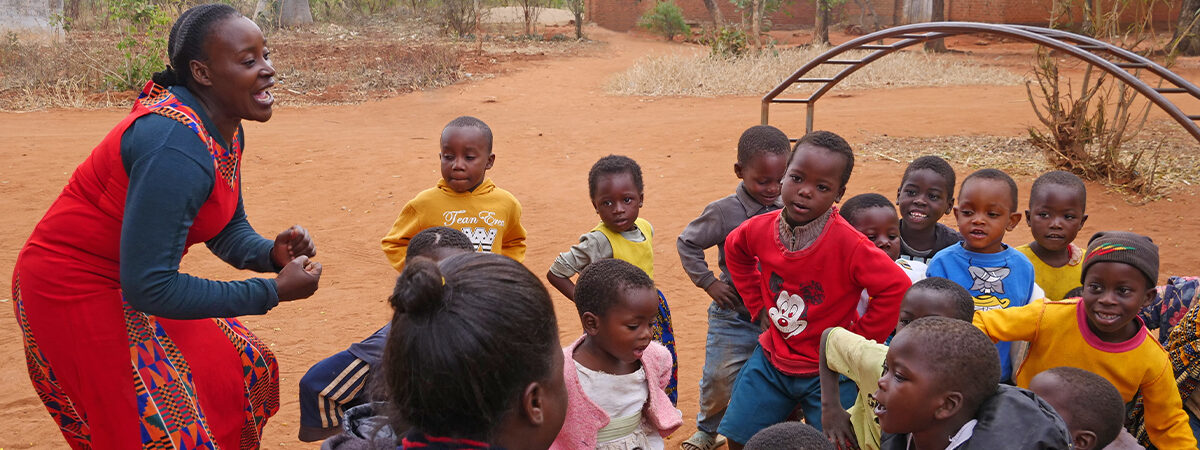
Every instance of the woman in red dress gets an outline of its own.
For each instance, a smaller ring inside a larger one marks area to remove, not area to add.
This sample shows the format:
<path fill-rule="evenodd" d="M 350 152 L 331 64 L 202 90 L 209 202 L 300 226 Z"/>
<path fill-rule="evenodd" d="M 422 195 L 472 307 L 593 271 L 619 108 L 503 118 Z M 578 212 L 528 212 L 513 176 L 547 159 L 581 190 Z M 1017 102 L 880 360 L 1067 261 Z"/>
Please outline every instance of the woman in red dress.
<path fill-rule="evenodd" d="M 258 27 L 226 4 L 196 6 L 183 13 L 172 28 L 169 43 L 170 66 L 146 85 L 129 115 L 112 130 L 77 169 L 19 253 L 13 278 L 14 309 L 22 330 L 29 373 L 36 391 L 72 448 L 257 448 L 265 421 L 279 409 L 278 370 L 272 351 L 233 317 L 265 313 L 279 302 L 310 297 L 317 288 L 322 266 L 312 260 L 316 249 L 307 231 L 295 225 L 271 240 L 259 236 L 248 222 L 242 204 L 239 166 L 242 154 L 242 120 L 267 121 L 272 114 L 274 74 L 265 40 Z M 201 242 L 231 266 L 278 275 L 230 282 L 201 279 L 179 272 L 180 259 L 191 245 Z"/>

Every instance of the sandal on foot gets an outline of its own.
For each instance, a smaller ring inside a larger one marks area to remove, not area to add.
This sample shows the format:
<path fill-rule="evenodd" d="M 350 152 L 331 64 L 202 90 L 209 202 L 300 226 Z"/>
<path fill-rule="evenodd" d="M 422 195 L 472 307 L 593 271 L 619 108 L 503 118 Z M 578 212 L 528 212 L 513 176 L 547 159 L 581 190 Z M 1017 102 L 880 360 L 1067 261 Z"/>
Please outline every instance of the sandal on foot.
<path fill-rule="evenodd" d="M 683 450 L 714 450 L 726 444 L 726 438 L 718 434 L 711 434 L 699 430 L 680 445 Z"/>

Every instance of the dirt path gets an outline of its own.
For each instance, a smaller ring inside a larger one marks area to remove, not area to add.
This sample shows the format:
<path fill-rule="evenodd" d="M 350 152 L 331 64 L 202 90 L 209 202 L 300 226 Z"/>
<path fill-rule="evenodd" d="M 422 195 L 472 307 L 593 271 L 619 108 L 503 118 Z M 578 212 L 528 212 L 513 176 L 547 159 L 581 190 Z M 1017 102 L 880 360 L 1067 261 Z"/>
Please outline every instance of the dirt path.
<path fill-rule="evenodd" d="M 586 56 L 529 63 L 520 71 L 497 78 L 355 106 L 279 108 L 270 124 L 248 124 L 244 177 L 247 210 L 257 230 L 267 235 L 297 222 L 311 228 L 326 270 L 321 290 L 311 299 L 279 306 L 268 315 L 243 319 L 280 357 L 283 408 L 266 429 L 264 447 L 304 445 L 294 439 L 298 424 L 297 381 L 311 364 L 370 334 L 391 317 L 385 300 L 396 274 L 383 259 L 377 243 L 407 200 L 439 179 L 435 157 L 440 127 L 458 114 L 481 117 L 495 130 L 497 162 L 489 175 L 523 202 L 530 239 L 526 266 L 542 275 L 556 255 L 597 222 L 587 199 L 586 171 L 598 157 L 612 153 L 630 154 L 642 164 L 646 177 L 646 203 L 642 214 L 656 226 L 657 281 L 672 305 L 680 355 L 680 403 L 686 425 L 670 439 L 672 446 L 693 432 L 709 300 L 684 275 L 673 245 L 678 232 L 709 202 L 731 192 L 737 182 L 730 168 L 739 132 L 759 120 L 758 98 L 660 99 L 605 96 L 604 81 L 643 54 L 691 50 L 678 46 L 593 29 L 592 37 L 609 43 L 605 50 Z M 124 113 L 113 111 L 55 111 L 0 115 L 0 271 L 8 273 L 19 248 L 74 168 Z M 959 87 L 882 90 L 829 96 L 818 109 L 817 127 L 838 131 L 856 145 L 867 135 L 927 136 L 961 134 L 1021 135 L 1032 118 L 1021 87 Z M 1195 273 L 1200 242 L 1190 237 L 1200 231 L 1193 190 L 1147 206 L 1133 207 L 1097 186 L 1091 186 L 1091 215 L 1081 239 L 1100 229 L 1130 229 L 1151 235 L 1163 249 L 1162 274 Z M 60 448 L 63 442 L 27 380 L 19 332 L 11 314 L 0 314 L 0 377 L 10 381 L 0 386 L 0 406 L 6 426 L 0 428 L 0 448 Z M 904 165 L 870 159 L 857 165 L 847 195 L 871 191 L 892 195 Z M 198 247 L 182 264 L 188 273 L 226 279 L 245 278 Z M 572 304 L 556 296 L 563 343 L 569 343 L 581 332 Z M 803 132 L 803 112 L 774 111 L 772 122 L 794 136 Z M 1028 229 L 1021 225 L 1007 242 L 1017 244 L 1029 241 Z M 8 276 L 0 278 L 0 298 L 9 303 Z M 1032 180 L 1020 179 L 1023 199 Z"/>

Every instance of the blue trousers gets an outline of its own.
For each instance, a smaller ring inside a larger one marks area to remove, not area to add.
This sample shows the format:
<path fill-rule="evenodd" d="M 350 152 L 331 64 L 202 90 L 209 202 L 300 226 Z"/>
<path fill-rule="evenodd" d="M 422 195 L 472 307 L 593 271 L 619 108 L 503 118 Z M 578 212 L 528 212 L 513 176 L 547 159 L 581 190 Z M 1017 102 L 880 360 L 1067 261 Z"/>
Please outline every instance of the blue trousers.
<path fill-rule="evenodd" d="M 759 325 L 740 316 L 734 311 L 722 308 L 713 302 L 708 309 L 708 328 L 702 377 L 700 381 L 699 410 L 697 417 L 697 429 L 710 434 L 715 434 L 729 403 L 734 384 L 739 372 L 758 345 L 758 338 L 761 333 Z"/>
<path fill-rule="evenodd" d="M 819 377 L 798 377 L 786 375 L 775 368 L 767 359 L 760 345 L 755 350 L 740 372 L 735 383 L 730 404 L 718 428 L 719 433 L 733 441 L 743 444 L 759 431 L 774 424 L 782 422 L 799 406 L 807 423 L 821 431 L 821 394 Z M 858 391 L 857 386 L 849 378 L 839 377 L 840 404 L 847 409 L 854 404 Z"/>

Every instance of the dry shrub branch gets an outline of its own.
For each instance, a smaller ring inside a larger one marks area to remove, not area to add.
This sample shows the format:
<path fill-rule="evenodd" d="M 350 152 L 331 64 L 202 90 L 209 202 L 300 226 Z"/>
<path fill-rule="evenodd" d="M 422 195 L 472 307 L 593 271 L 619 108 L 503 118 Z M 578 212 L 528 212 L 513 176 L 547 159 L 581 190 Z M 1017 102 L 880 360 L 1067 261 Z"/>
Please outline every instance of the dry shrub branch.
<path fill-rule="evenodd" d="M 802 65 L 829 48 L 809 46 L 750 54 L 737 58 L 712 57 L 705 55 L 673 55 L 644 57 L 609 81 L 608 90 L 613 94 L 648 96 L 688 96 L 709 97 L 727 95 L 761 95 L 774 87 Z M 860 69 L 838 85 L 835 89 L 862 89 L 893 87 L 971 85 L 1018 85 L 1025 79 L 1002 68 L 986 66 L 954 57 L 905 51 L 890 55 Z M 807 77 L 829 77 L 842 67 L 826 67 L 808 73 Z M 852 59 L 865 56 L 865 52 L 849 52 L 843 57 Z"/>

